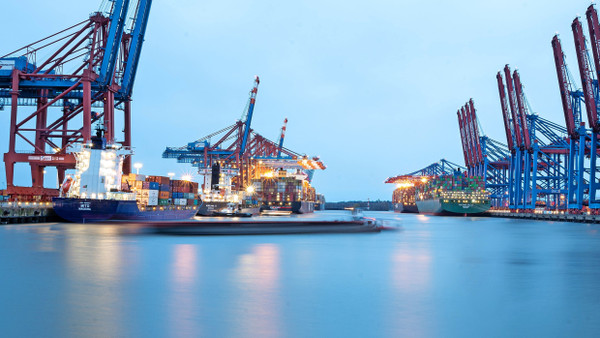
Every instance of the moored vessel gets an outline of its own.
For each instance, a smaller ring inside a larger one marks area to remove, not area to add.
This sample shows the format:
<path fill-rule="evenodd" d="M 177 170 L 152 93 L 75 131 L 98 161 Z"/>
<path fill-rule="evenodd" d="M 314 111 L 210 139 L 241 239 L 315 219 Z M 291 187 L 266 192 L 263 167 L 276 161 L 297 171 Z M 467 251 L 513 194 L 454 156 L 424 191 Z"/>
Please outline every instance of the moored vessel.
<path fill-rule="evenodd" d="M 197 191 L 197 183 L 179 180 L 171 180 L 167 177 L 138 175 L 134 174 L 122 175 L 123 158 L 132 154 L 131 150 L 115 145 L 107 145 L 100 129 L 96 136 L 92 137 L 91 143 L 82 145 L 80 151 L 76 152 L 76 174 L 67 176 L 60 188 L 60 196 L 53 198 L 53 207 L 56 214 L 65 220 L 80 223 L 118 220 L 139 221 L 164 220 L 180 220 L 192 218 L 196 213 L 199 202 L 194 191 Z"/>
<path fill-rule="evenodd" d="M 415 203 L 409 204 L 408 204 L 397 202 L 398 203 L 393 203 L 394 212 L 403 213 L 418 213 L 418 209 Z"/>
<path fill-rule="evenodd" d="M 289 170 L 280 169 L 276 171 L 267 171 L 258 178 L 253 179 L 251 187 L 245 196 L 244 204 L 251 205 L 260 205 L 261 211 L 278 211 L 298 214 L 313 213 L 315 209 L 316 191 L 309 183 L 308 176 L 300 170 Z"/>
<path fill-rule="evenodd" d="M 395 212 L 404 213 L 418 213 L 418 209 L 415 200 L 415 192 L 416 187 L 424 182 L 422 177 L 401 176 L 393 179 L 393 181 L 385 183 L 395 183 L 397 188 L 393 191 L 392 200 L 393 208 Z"/>
<path fill-rule="evenodd" d="M 485 190 L 483 178 L 478 176 L 467 176 L 457 171 L 454 175 L 435 176 L 416 188 L 415 199 L 419 213 L 439 215 L 474 215 L 484 213 L 491 208 L 489 193 Z"/>

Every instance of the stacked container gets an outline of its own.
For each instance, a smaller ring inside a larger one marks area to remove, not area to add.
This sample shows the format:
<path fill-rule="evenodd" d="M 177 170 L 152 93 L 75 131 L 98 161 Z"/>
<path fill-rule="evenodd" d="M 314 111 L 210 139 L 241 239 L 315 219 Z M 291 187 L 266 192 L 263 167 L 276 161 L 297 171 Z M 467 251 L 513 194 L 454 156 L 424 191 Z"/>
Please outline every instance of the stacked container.
<path fill-rule="evenodd" d="M 252 180 L 252 186 L 254 190 L 254 203 L 249 200 L 245 204 L 258 204 L 259 201 L 265 204 L 280 203 L 288 203 L 300 201 L 315 201 L 316 195 L 315 189 L 306 181 L 298 179 L 292 176 L 278 175 L 276 178 L 264 178 Z"/>
<path fill-rule="evenodd" d="M 180 180 L 170 180 L 169 177 L 161 176 L 148 176 L 132 174 L 122 176 L 121 190 L 127 192 L 135 192 L 138 203 L 148 206 L 167 206 L 171 205 L 182 206 L 195 206 L 199 204 L 197 196 L 198 183 Z"/>

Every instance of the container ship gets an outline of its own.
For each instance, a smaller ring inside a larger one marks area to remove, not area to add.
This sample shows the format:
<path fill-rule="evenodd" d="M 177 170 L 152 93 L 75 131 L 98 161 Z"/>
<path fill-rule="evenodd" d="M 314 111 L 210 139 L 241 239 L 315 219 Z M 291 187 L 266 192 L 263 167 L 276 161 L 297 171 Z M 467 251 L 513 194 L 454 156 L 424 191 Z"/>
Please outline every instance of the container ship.
<path fill-rule="evenodd" d="M 482 177 L 477 176 L 471 177 L 466 176 L 458 171 L 453 175 L 437 176 L 426 180 L 415 188 L 415 200 L 419 213 L 439 215 L 454 215 L 479 214 L 488 211 L 491 207 L 489 194 L 485 189 L 484 181 Z"/>
<path fill-rule="evenodd" d="M 418 210 L 415 199 L 416 189 L 419 185 L 424 183 L 426 179 L 424 177 L 408 175 L 404 175 L 386 179 L 386 183 L 391 183 L 396 185 L 396 189 L 393 191 L 392 200 L 393 208 L 395 212 L 404 213 L 418 213 Z"/>
<path fill-rule="evenodd" d="M 418 211 L 415 200 L 415 192 L 416 192 L 414 183 L 400 183 L 393 193 L 392 201 L 395 212 L 404 213 L 418 213 Z"/>
<path fill-rule="evenodd" d="M 76 152 L 76 174 L 67 177 L 61 186 L 59 197 L 53 198 L 53 207 L 56 214 L 65 220 L 73 222 L 82 223 L 116 220 L 146 221 L 155 220 L 176 220 L 192 218 L 197 213 L 199 201 L 196 194 L 198 183 L 180 180 L 171 180 L 167 177 L 138 175 L 134 174 L 122 175 L 123 158 L 132 154 L 131 150 L 125 149 L 116 145 L 107 145 L 100 129 L 95 136 L 91 138 L 91 143 L 82 145 L 80 151 Z"/>
<path fill-rule="evenodd" d="M 292 173 L 282 169 L 277 171 L 268 171 L 259 178 L 252 179 L 251 193 L 246 195 L 243 204 L 248 205 L 259 205 L 262 212 L 269 212 L 292 213 L 301 214 L 314 212 L 315 208 L 316 193 L 314 188 L 309 184 L 307 175 L 298 169 Z"/>
<path fill-rule="evenodd" d="M 197 213 L 200 216 L 238 216 L 257 215 L 260 211 L 258 204 L 251 204 L 247 205 L 242 202 L 244 193 L 235 191 L 233 189 L 232 179 L 239 174 L 239 170 L 234 168 L 222 168 L 219 163 L 215 163 L 209 170 L 201 170 L 198 172 L 204 176 L 204 182 L 202 192 L 202 203 Z"/>

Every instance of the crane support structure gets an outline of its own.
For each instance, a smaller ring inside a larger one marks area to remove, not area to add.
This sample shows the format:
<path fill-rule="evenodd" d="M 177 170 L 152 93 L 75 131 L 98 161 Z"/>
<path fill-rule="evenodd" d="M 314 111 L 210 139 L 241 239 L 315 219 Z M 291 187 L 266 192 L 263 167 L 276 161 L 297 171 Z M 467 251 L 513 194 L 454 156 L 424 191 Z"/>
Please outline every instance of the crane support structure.
<path fill-rule="evenodd" d="M 467 174 L 470 176 L 478 176 L 483 178 L 486 185 L 486 189 L 490 194 L 492 206 L 499 208 L 508 205 L 508 196 L 507 191 L 508 187 L 507 174 L 509 167 L 509 153 L 506 145 L 480 134 L 474 101 L 471 98 L 467 103 L 458 110 L 457 114 Z M 440 166 L 448 161 L 441 160 Z"/>
<path fill-rule="evenodd" d="M 503 70 L 506 77 L 507 87 L 505 87 L 502 72 L 498 72 L 496 76 L 499 91 L 500 105 L 506 133 L 510 151 L 510 165 L 507 191 L 508 197 L 508 208 L 516 210 L 533 210 L 539 205 L 544 205 L 550 208 L 561 208 L 561 195 L 567 192 L 563 189 L 567 182 L 561 178 L 566 172 L 566 168 L 561 164 L 565 162 L 564 158 L 568 152 L 568 145 L 561 136 L 566 133 L 566 129 L 535 114 L 530 112 L 531 110 L 526 99 L 518 70 L 511 73 L 510 67 L 506 65 Z M 506 89 L 512 91 L 514 114 L 509 114 Z M 521 137 L 520 146 L 515 147 L 516 141 L 514 135 L 518 133 Z M 513 119 L 519 119 L 516 123 Z"/>
<path fill-rule="evenodd" d="M 467 168 L 460 165 L 444 159 L 442 159 L 439 161 L 431 164 L 425 167 L 406 174 L 403 174 L 387 178 L 384 183 L 389 184 L 393 184 L 398 181 L 412 178 L 417 177 L 429 177 L 427 178 L 449 175 L 454 175 L 456 171 L 464 172 Z"/>
<path fill-rule="evenodd" d="M 523 140 L 521 147 L 522 168 L 522 177 L 520 177 L 519 187 L 521 188 L 521 195 L 519 201 L 520 208 L 533 209 L 535 205 L 535 191 L 532 195 L 532 189 L 535 190 L 536 184 L 531 185 L 531 175 L 536 176 L 537 170 L 533 170 L 531 140 L 526 115 L 525 101 L 519 74 L 515 69 L 512 77 L 514 84 L 514 94 L 517 106 L 519 123 L 521 128 L 521 133 Z M 507 64 L 504 68 L 510 71 Z"/>
<path fill-rule="evenodd" d="M 560 40 L 556 34 L 552 40 L 553 49 L 558 81 L 565 120 L 570 140 L 568 167 L 568 186 L 567 203 L 569 209 L 581 209 L 583 205 L 584 179 L 584 166 L 586 130 L 581 118 L 581 103 L 583 96 L 583 92 L 575 88 L 570 78 Z"/>
<path fill-rule="evenodd" d="M 91 14 L 88 19 L 0 57 L 0 102 L 10 102 L 10 131 L 8 152 L 4 154 L 8 195 L 44 199 L 58 194 L 58 190 L 44 188 L 44 168 L 55 166 L 59 182 L 63 181 L 67 169 L 74 168 L 75 161 L 71 149 L 81 143 L 87 143 L 91 140 L 92 123 L 103 123 L 108 144 L 120 143 L 126 147 L 131 147 L 131 85 L 128 92 L 122 92 L 123 70 L 128 67 L 136 69 L 151 2 L 147 0 L 116 0 L 107 2 L 104 10 Z M 22 162 L 27 163 L 31 166 L 31 187 L 16 186 L 14 182 L 15 164 Z M 124 128 L 123 141 L 117 141 L 115 130 L 115 109 L 123 110 Z M 129 10 L 137 2 L 137 9 L 144 8 L 144 18 L 136 16 L 135 20 L 128 20 Z M 136 48 L 131 48 L 131 32 L 137 32 L 138 44 Z M 130 159 L 126 158 L 123 170 L 126 174 L 130 172 Z M 30 147 L 30 150 L 17 151 L 17 147 Z M 136 73 L 129 73 L 130 85 Z M 33 107 L 33 114 L 30 108 L 20 111 L 19 107 Z M 38 59 L 38 55 L 50 55 L 44 59 Z M 135 50 L 136 56 L 130 55 Z"/>
<path fill-rule="evenodd" d="M 586 12 L 586 16 L 588 25 L 590 40 L 590 47 L 592 50 L 593 60 L 593 64 L 590 62 L 588 53 L 578 53 L 578 61 L 580 64 L 580 72 L 585 72 L 585 74 L 581 74 L 582 83 L 591 88 L 589 91 L 584 89 L 588 119 L 588 124 L 591 129 L 590 146 L 590 152 L 588 203 L 590 209 L 600 210 L 600 196 L 599 192 L 600 186 L 600 174 L 597 161 L 598 159 L 600 125 L 599 120 L 600 111 L 599 107 L 600 93 L 598 82 L 600 75 L 600 26 L 597 12 L 593 5 L 590 5 Z M 588 59 L 586 60 L 579 60 L 579 54 Z M 587 61 L 582 69 L 581 61 Z M 580 43 L 576 43 L 576 46 L 581 45 Z M 582 40 L 585 41 L 582 33 Z"/>
<path fill-rule="evenodd" d="M 499 204 L 492 202 L 494 207 L 506 207 L 515 212 L 540 212 L 540 209 L 574 213 L 586 212 L 600 215 L 600 170 L 597 163 L 600 150 L 600 25 L 597 11 L 594 5 L 587 7 L 586 16 L 590 41 L 586 40 L 581 18 L 575 18 L 571 24 L 582 90 L 578 88 L 568 68 L 559 36 L 555 35 L 551 41 L 565 125 L 546 120 L 533 111 L 526 97 L 520 74 L 506 65 L 496 75 L 502 116 L 507 143 L 504 147 L 484 135 L 480 136 L 472 100 L 457 112 L 464 159 L 469 175 L 482 173 L 477 169 L 483 160 L 486 189 L 497 188 Z M 583 120 L 583 106 L 585 106 L 588 128 Z"/>
<path fill-rule="evenodd" d="M 516 95 L 509 67 L 507 64 L 504 68 L 504 73 L 507 85 L 507 93 L 511 116 L 513 130 L 516 143 L 515 156 L 514 155 L 512 166 L 513 172 L 512 176 L 514 193 L 514 205 L 519 205 L 519 201 L 523 201 L 523 176 L 524 158 L 524 148 L 522 136 L 522 127 L 520 119 L 518 117 L 519 114 L 516 99 Z"/>
<path fill-rule="evenodd" d="M 283 167 L 300 169 L 305 172 L 311 180 L 315 170 L 322 170 L 326 168 L 322 161 L 317 157 L 312 158 L 283 147 L 283 141 L 287 120 L 285 119 L 280 141 L 274 142 L 253 131 L 250 125 L 254 108 L 259 80 L 258 76 L 256 76 L 247 107 L 241 119 L 234 124 L 189 143 L 182 147 L 167 147 L 161 156 L 165 158 L 174 158 L 179 163 L 188 163 L 197 168 L 199 173 L 206 176 L 210 174 L 212 166 L 218 164 L 222 171 L 233 177 L 233 190 L 240 191 L 245 189 L 250 185 L 250 181 L 255 175 L 255 168 L 258 161 L 263 165 L 271 165 L 277 168 Z M 211 139 L 218 140 L 212 144 Z"/>

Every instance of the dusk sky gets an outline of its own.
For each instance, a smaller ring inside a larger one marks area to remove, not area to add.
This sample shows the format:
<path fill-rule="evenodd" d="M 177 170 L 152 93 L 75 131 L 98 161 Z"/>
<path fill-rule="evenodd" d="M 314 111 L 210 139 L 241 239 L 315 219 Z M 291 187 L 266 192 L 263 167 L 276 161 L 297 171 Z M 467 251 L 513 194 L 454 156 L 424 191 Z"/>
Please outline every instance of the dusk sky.
<path fill-rule="evenodd" d="M 571 73 L 579 80 L 570 22 L 578 15 L 584 15 L 589 1 L 351 1 L 174 1 L 154 0 L 133 93 L 133 144 L 137 150 L 133 162 L 143 162 L 142 174 L 191 173 L 191 166 L 160 158 L 165 146 L 181 146 L 232 124 L 241 117 L 255 74 L 261 78 L 252 125 L 256 132 L 276 141 L 284 118 L 289 118 L 285 146 L 297 152 L 320 156 L 328 168 L 314 175 L 313 186 L 330 201 L 390 199 L 394 186 L 382 184 L 387 177 L 416 170 L 443 158 L 463 165 L 456 110 L 473 97 L 483 133 L 506 144 L 495 75 L 506 64 L 519 69 L 526 96 L 534 111 L 547 119 L 564 125 L 551 44 L 554 33 L 559 31 Z M 52 1 L 31 0 L 26 2 L 9 1 L 2 5 L 0 54 L 4 54 L 83 20 L 99 8 L 101 1 L 56 0 Z M 6 106 L 0 113 L 0 148 L 4 154 L 8 149 L 10 110 Z M 16 185 L 30 185 L 29 167 L 23 163 L 18 167 Z M 49 170 L 46 178 L 47 186 L 55 185 L 54 172 Z M 2 162 L 0 188 L 7 186 Z"/>

